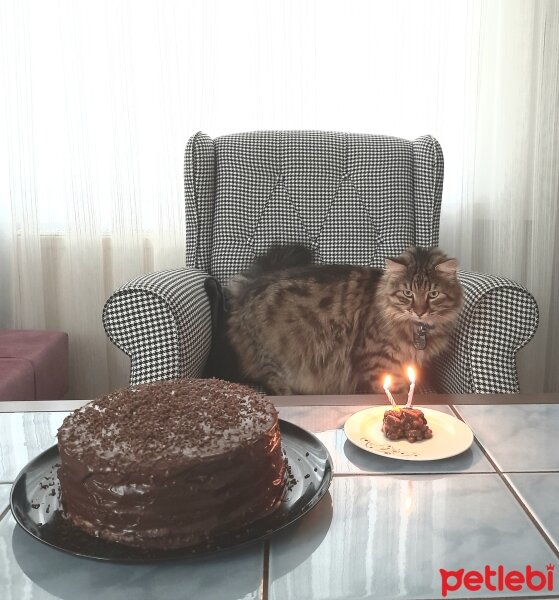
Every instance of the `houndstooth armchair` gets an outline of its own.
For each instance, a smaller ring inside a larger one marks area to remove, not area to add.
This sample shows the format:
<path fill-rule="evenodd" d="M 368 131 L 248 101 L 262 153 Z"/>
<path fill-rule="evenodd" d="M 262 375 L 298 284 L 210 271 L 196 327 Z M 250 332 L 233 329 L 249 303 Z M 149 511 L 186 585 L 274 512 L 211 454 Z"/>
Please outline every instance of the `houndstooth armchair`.
<path fill-rule="evenodd" d="M 437 141 L 429 135 L 410 141 L 393 137 L 314 131 L 264 131 L 221 136 L 213 139 L 199 132 L 188 141 L 185 157 L 186 267 L 144 275 L 123 285 L 107 300 L 102 317 L 107 336 L 131 358 L 130 385 L 185 376 L 202 377 L 212 344 L 211 308 L 203 284 L 210 274 L 221 284 L 251 264 L 254 256 L 265 252 L 271 244 L 303 242 L 312 247 L 320 262 L 341 262 L 384 267 L 384 258 L 398 255 L 411 244 L 428 247 L 438 245 L 440 209 L 443 183 L 443 154 Z M 459 276 L 465 290 L 464 305 L 448 351 L 436 364 L 436 391 L 443 393 L 491 393 L 519 391 L 515 354 L 531 339 L 537 327 L 538 311 L 535 300 L 525 288 L 503 277 L 460 271 Z"/>

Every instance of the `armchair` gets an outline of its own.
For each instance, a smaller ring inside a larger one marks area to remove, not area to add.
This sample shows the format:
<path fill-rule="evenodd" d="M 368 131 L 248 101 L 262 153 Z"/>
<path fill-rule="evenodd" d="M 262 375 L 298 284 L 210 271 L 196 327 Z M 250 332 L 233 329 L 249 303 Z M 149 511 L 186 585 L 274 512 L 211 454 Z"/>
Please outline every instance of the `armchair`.
<path fill-rule="evenodd" d="M 185 157 L 186 267 L 142 276 L 118 288 L 106 302 L 103 312 L 103 324 L 110 339 L 131 358 L 130 384 L 188 376 L 202 377 L 212 344 L 212 321 L 209 301 L 203 286 L 209 275 L 223 285 L 272 244 L 302 242 L 312 246 L 320 262 L 343 262 L 384 267 L 384 258 L 399 254 L 410 245 L 437 246 L 443 181 L 443 155 L 439 143 L 429 135 L 410 141 L 393 137 L 316 131 L 264 131 L 221 136 L 214 139 L 199 132 L 188 141 Z M 533 296 L 523 286 L 503 277 L 461 271 L 458 275 L 464 287 L 464 305 L 448 351 L 436 362 L 434 378 L 436 391 L 443 393 L 483 393 L 518 392 L 516 353 L 531 339 L 538 325 L 538 308 Z"/>

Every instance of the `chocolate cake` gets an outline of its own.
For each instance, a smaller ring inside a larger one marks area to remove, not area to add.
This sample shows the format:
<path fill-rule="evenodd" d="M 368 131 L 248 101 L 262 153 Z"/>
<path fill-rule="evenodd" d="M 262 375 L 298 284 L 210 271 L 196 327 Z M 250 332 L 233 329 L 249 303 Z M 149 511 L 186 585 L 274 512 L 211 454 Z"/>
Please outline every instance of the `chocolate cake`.
<path fill-rule="evenodd" d="M 148 549 L 170 549 L 196 545 L 237 530 L 275 510 L 283 495 L 285 466 L 282 452 L 277 413 L 272 403 L 263 395 L 248 387 L 214 379 L 203 380 L 186 379 L 167 382 L 155 382 L 117 391 L 84 406 L 67 417 L 57 433 L 61 465 L 58 472 L 63 516 L 80 529 L 106 540 Z"/>
<path fill-rule="evenodd" d="M 410 442 L 431 438 L 433 434 L 431 429 L 427 426 L 427 421 L 422 411 L 418 409 L 401 407 L 398 411 L 392 409 L 385 412 L 382 426 L 382 430 L 387 438 L 391 440 L 406 439 Z"/>

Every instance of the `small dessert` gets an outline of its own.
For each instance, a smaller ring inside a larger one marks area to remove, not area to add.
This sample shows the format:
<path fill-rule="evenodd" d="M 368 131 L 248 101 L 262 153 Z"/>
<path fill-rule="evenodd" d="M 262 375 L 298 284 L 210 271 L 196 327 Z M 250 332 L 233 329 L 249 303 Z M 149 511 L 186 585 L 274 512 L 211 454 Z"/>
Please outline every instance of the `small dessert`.
<path fill-rule="evenodd" d="M 428 426 L 427 421 L 422 411 L 416 408 L 406 408 L 404 407 L 399 410 L 390 409 L 385 412 L 382 426 L 382 430 L 386 437 L 391 440 L 407 439 L 411 443 L 425 439 L 430 439 L 433 435 L 432 431 Z"/>
<path fill-rule="evenodd" d="M 67 417 L 57 433 L 61 465 L 58 474 L 61 490 L 62 515 L 66 520 L 87 533 L 102 539 L 148 550 L 180 548 L 211 542 L 217 537 L 233 533 L 274 511 L 281 501 L 285 486 L 285 463 L 282 451 L 277 411 L 269 399 L 249 387 L 214 379 L 186 379 L 166 382 L 156 382 L 116 391 L 84 406 Z"/>

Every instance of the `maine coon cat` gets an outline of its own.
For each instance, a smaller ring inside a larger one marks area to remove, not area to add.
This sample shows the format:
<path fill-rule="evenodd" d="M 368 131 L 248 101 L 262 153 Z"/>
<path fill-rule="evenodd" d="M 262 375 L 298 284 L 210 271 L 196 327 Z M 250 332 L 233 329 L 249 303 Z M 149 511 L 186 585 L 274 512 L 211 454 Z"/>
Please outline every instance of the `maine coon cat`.
<path fill-rule="evenodd" d="M 237 356 L 242 376 L 261 385 L 273 395 L 381 393 L 384 374 L 392 374 L 394 392 L 402 392 L 409 384 L 404 371 L 409 364 L 416 365 L 421 373 L 435 357 L 447 347 L 450 332 L 456 321 L 462 298 L 462 288 L 457 278 L 457 260 L 448 257 L 438 248 L 412 247 L 400 256 L 386 260 L 386 270 L 371 267 L 333 264 L 313 264 L 312 252 L 301 245 L 271 247 L 266 255 L 256 258 L 252 268 L 231 279 L 227 292 L 230 311 L 227 327 L 228 339 Z"/>

